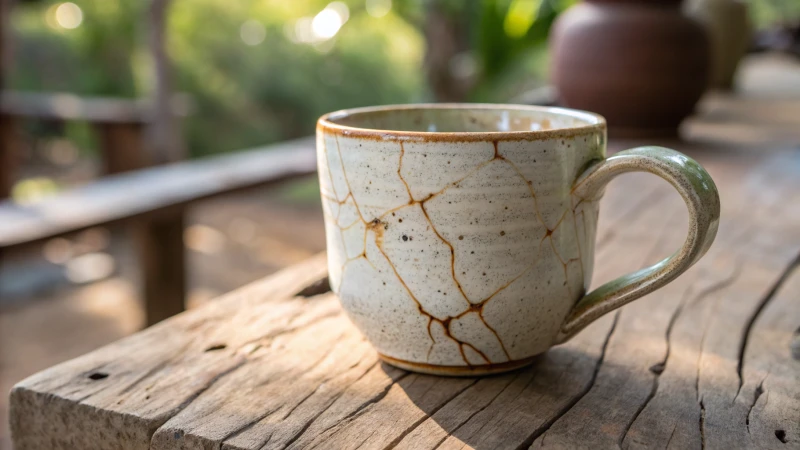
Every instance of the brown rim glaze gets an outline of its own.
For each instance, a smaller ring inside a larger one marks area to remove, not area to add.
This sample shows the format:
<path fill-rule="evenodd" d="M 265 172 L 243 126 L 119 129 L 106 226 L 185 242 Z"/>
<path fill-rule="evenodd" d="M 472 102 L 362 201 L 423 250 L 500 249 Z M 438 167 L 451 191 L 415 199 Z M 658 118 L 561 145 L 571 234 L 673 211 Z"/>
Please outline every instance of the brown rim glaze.
<path fill-rule="evenodd" d="M 398 141 L 455 142 L 517 140 L 539 140 L 559 138 L 567 138 L 606 131 L 606 120 L 598 114 L 579 110 L 563 108 L 512 104 L 448 103 L 440 104 L 413 104 L 355 108 L 328 113 L 320 118 L 317 123 L 317 129 L 327 133 L 350 137 L 375 140 Z M 586 121 L 585 125 L 533 131 L 516 131 L 502 132 L 498 131 L 476 132 L 433 132 L 386 130 L 355 127 L 337 123 L 336 120 L 357 114 L 406 110 L 425 110 L 423 109 L 507 110 L 544 112 L 555 115 L 568 116 Z"/>
<path fill-rule="evenodd" d="M 515 370 L 530 365 L 543 356 L 542 354 L 536 355 L 520 360 L 509 361 L 504 363 L 480 365 L 468 366 L 457 366 L 437 365 L 424 363 L 412 362 L 398 359 L 378 353 L 379 358 L 389 364 L 405 370 L 432 375 L 459 377 L 465 377 L 489 375 L 503 373 Z"/>

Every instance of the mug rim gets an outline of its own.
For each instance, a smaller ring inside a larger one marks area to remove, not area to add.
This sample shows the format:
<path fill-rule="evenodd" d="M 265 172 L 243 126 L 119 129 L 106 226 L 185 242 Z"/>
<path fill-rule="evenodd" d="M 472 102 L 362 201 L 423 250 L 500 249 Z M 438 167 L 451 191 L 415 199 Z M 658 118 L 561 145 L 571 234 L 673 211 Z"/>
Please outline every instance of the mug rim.
<path fill-rule="evenodd" d="M 462 103 L 419 103 L 417 104 L 401 104 L 353 108 L 340 110 L 328 113 L 319 118 L 317 125 L 318 131 L 349 137 L 388 141 L 487 141 L 510 140 L 540 140 L 556 138 L 568 138 L 599 132 L 606 132 L 606 119 L 598 114 L 586 111 L 568 108 L 546 106 L 515 104 Z M 391 130 L 367 128 L 341 124 L 335 121 L 358 114 L 392 111 L 415 110 L 422 109 L 479 110 L 508 110 L 542 112 L 558 116 L 567 116 L 584 121 L 582 125 L 539 130 L 509 131 L 472 131 L 442 132 Z"/>

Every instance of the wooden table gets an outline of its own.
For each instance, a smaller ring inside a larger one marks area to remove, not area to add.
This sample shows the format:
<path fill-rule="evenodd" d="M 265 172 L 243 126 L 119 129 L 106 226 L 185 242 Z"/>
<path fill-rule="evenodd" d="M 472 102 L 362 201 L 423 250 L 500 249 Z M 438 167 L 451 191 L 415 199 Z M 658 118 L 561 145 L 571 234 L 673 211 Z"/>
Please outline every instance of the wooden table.
<path fill-rule="evenodd" d="M 112 448 L 137 449 L 228 448 L 232 449 L 339 448 L 617 448 L 800 448 L 800 362 L 792 357 L 791 343 L 800 329 L 800 151 L 793 133 L 800 129 L 800 95 L 794 102 L 796 117 L 779 142 L 762 139 L 747 147 L 727 143 L 715 120 L 696 120 L 686 128 L 691 141 L 669 143 L 701 161 L 718 183 L 724 209 L 718 239 L 706 257 L 672 284 L 597 321 L 568 343 L 554 348 L 528 369 L 489 378 L 442 378 L 409 373 L 378 362 L 376 355 L 343 314 L 334 295 L 328 292 L 323 255 L 86 355 L 30 377 L 17 385 L 11 393 L 11 427 L 16 448 Z M 630 174 L 611 184 L 603 201 L 594 276 L 595 284 L 655 261 L 677 249 L 685 235 L 687 216 L 682 201 L 667 183 L 645 174 Z M 754 124 L 742 104 L 753 99 L 712 98 L 706 109 Z M 615 141 L 615 149 L 633 144 Z"/>

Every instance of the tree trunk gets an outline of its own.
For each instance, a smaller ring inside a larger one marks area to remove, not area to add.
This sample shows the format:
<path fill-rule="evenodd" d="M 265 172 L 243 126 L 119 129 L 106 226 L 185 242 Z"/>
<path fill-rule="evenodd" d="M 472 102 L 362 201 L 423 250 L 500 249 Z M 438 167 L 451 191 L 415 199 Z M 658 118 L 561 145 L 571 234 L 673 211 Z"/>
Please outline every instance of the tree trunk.
<path fill-rule="evenodd" d="M 159 164 L 181 160 L 185 158 L 185 152 L 177 128 L 178 124 L 171 106 L 172 93 L 171 86 L 171 71 L 170 62 L 165 48 L 166 20 L 170 0 L 152 0 L 148 11 L 149 27 L 149 42 L 153 63 L 155 85 L 152 94 L 152 114 L 149 132 L 150 157 L 153 164 Z"/>
<path fill-rule="evenodd" d="M 428 83 L 435 100 L 439 102 L 458 102 L 464 100 L 469 90 L 469 80 L 457 77 L 451 69 L 454 58 L 461 53 L 469 50 L 469 43 L 462 16 L 446 9 L 440 0 L 430 0 L 428 4 L 424 27 L 426 42 L 425 67 Z"/>

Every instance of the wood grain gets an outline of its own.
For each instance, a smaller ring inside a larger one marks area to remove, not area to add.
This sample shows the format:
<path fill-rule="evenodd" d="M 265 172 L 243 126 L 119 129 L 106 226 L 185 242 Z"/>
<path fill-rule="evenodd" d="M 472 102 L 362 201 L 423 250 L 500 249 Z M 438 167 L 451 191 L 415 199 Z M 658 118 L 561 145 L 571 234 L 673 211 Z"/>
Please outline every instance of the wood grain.
<path fill-rule="evenodd" d="M 724 216 L 718 240 L 707 257 L 673 284 L 596 322 L 569 342 L 543 355 L 531 368 L 496 377 L 447 379 L 408 373 L 378 362 L 374 352 L 342 313 L 334 296 L 318 288 L 326 272 L 322 256 L 228 295 L 199 310 L 190 311 L 109 346 L 36 375 L 20 383 L 11 393 L 12 431 L 17 448 L 223 448 L 227 449 L 330 448 L 653 448 L 800 448 L 800 363 L 791 357 L 790 343 L 800 321 L 796 299 L 800 292 L 800 273 L 795 269 L 800 248 L 800 210 L 785 205 L 800 204 L 800 153 L 793 151 L 772 154 L 696 152 L 692 155 L 704 163 L 720 187 Z M 685 206 L 667 184 L 643 174 L 630 174 L 611 184 L 603 202 L 594 280 L 595 284 L 667 256 L 682 242 L 686 225 Z"/>
<path fill-rule="evenodd" d="M 324 258 L 315 258 L 287 273 L 281 273 L 232 293 L 203 308 L 167 320 L 116 343 L 28 378 L 11 392 L 11 427 L 17 448 L 147 448 L 155 431 L 217 382 L 244 365 L 245 361 L 264 346 L 283 342 L 281 335 L 331 314 L 333 301 L 308 310 L 311 299 L 291 299 L 299 286 L 310 284 L 326 275 Z M 45 412 L 34 417 L 29 415 L 32 411 Z"/>
<path fill-rule="evenodd" d="M 676 448 L 724 447 L 736 448 L 747 439 L 743 416 L 731 410 L 734 398 L 746 403 L 747 387 L 739 393 L 740 350 L 746 345 L 748 324 L 769 291 L 798 254 L 800 238 L 800 217 L 789 208 L 781 208 L 763 194 L 791 203 L 800 200 L 796 177 L 800 170 L 796 154 L 778 164 L 775 160 L 768 163 L 769 182 L 762 178 L 766 173 L 757 173 L 743 183 L 720 169 L 714 175 L 724 190 L 725 218 L 713 250 L 677 282 L 622 310 L 617 329 L 609 344 L 606 362 L 589 394 L 536 442 L 535 446 L 579 447 L 582 442 L 593 442 L 601 446 L 644 447 L 663 446 L 668 443 Z M 765 237 L 778 237 L 784 244 L 777 247 Z M 667 226 L 660 236 L 669 236 L 674 226 Z M 587 425 L 582 434 L 569 433 Z"/>

